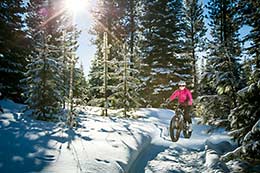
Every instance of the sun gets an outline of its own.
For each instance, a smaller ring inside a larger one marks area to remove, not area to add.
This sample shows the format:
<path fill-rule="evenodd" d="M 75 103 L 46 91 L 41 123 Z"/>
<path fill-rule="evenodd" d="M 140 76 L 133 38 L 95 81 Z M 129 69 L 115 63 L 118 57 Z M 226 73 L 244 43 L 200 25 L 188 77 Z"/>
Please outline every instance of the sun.
<path fill-rule="evenodd" d="M 65 5 L 68 10 L 73 13 L 76 14 L 84 10 L 86 10 L 87 4 L 87 0 L 65 0 Z"/>

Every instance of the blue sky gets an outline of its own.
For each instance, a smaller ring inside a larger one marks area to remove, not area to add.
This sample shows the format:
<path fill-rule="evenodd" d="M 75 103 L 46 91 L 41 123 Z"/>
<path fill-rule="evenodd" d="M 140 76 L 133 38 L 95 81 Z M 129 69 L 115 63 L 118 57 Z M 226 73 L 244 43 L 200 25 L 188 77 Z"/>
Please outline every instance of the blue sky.
<path fill-rule="evenodd" d="M 94 38 L 94 36 L 89 34 L 89 30 L 93 24 L 94 22 L 92 17 L 91 16 L 90 12 L 92 5 L 93 4 L 91 4 L 88 9 L 77 14 L 76 15 L 76 22 L 79 30 L 81 30 L 81 34 L 78 40 L 79 42 L 79 47 L 77 51 L 77 56 L 79 56 L 79 64 L 83 64 L 83 65 L 85 76 L 87 76 L 89 72 L 91 61 L 91 60 L 94 56 L 96 50 L 95 45 L 92 44 L 90 40 Z"/>

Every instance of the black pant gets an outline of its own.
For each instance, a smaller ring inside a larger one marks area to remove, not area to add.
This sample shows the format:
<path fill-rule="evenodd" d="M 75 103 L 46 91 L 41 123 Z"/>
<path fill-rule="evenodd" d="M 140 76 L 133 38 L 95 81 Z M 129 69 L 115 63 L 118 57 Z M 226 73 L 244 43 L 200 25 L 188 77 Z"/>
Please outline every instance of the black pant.
<path fill-rule="evenodd" d="M 188 104 L 180 104 L 179 107 L 184 110 L 184 120 L 185 122 L 189 122 L 191 125 L 192 122 L 190 114 L 191 105 L 190 107 Z"/>

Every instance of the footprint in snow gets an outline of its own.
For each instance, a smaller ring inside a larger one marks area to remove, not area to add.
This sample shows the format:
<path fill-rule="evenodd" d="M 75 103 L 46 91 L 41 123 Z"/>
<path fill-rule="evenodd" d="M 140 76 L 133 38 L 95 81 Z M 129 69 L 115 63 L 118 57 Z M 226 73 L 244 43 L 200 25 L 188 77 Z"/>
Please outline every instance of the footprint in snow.
<path fill-rule="evenodd" d="M 37 159 L 47 162 L 51 162 L 55 161 L 55 156 L 53 155 L 46 155 L 42 156 L 36 156 Z"/>
<path fill-rule="evenodd" d="M 102 160 L 97 158 L 95 160 L 99 162 L 110 163 L 110 162 L 106 160 Z"/>

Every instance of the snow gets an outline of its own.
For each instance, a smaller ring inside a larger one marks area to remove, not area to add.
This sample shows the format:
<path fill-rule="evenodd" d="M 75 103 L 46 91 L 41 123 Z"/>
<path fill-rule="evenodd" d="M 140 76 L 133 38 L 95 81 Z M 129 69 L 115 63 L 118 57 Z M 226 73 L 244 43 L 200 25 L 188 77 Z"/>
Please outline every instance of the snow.
<path fill-rule="evenodd" d="M 23 113 L 25 105 L 17 104 L 9 100 L 0 100 L 0 104 L 4 111 L 0 116 L 0 172 L 26 172 L 75 173 L 79 172 L 94 173 L 102 172 L 117 173 L 121 173 L 125 172 L 132 173 L 147 172 L 145 173 L 160 172 L 225 172 L 229 169 L 225 163 L 220 160 L 220 155 L 232 150 L 234 147 L 227 132 L 223 129 L 217 129 L 210 133 L 207 133 L 211 127 L 197 124 L 198 118 L 193 118 L 193 133 L 190 139 L 180 138 L 178 142 L 171 142 L 168 132 L 168 126 L 171 118 L 174 113 L 172 110 L 149 108 L 143 108 L 133 113 L 139 119 L 133 119 L 114 117 L 102 117 L 97 115 L 100 113 L 100 108 L 94 107 L 82 107 L 77 109 L 78 115 L 78 128 L 69 129 L 63 122 L 58 123 L 38 121 L 31 118 L 29 112 Z M 234 166 L 233 164 L 228 167 Z"/>

